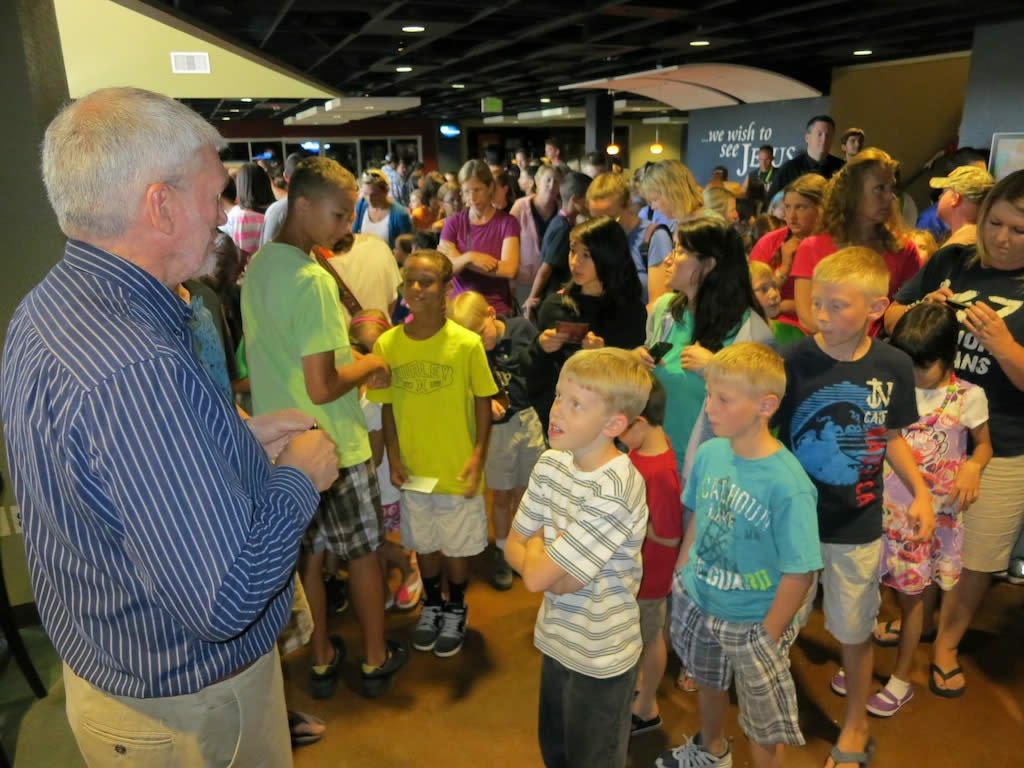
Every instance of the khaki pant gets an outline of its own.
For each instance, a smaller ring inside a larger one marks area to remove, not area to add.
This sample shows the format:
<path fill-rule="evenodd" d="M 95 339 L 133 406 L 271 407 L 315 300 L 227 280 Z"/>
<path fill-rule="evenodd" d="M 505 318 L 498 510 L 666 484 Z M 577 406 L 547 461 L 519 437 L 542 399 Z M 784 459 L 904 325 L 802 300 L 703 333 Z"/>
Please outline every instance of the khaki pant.
<path fill-rule="evenodd" d="M 214 768 L 286 768 L 293 765 L 279 654 L 276 646 L 242 673 L 188 695 L 141 699 L 112 695 L 96 688 L 78 676 L 65 664 L 63 668 L 67 716 L 81 752 L 90 768 L 113 765 L 134 768 Z"/>

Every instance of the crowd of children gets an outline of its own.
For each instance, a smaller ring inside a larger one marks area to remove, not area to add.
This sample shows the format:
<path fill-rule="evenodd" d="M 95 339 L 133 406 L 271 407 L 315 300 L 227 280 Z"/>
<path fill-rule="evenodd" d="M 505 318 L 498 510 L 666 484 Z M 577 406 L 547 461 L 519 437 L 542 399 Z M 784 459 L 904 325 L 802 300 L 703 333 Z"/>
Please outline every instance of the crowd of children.
<path fill-rule="evenodd" d="M 981 474 L 992 455 L 986 393 L 953 373 L 959 320 L 944 302 L 920 302 L 900 318 L 886 343 L 874 338 L 892 295 L 889 268 L 874 249 L 848 246 L 818 260 L 810 277 L 811 336 L 779 293 L 797 245 L 780 236 L 773 252 L 746 261 L 739 236 L 723 223 L 705 218 L 674 228 L 674 249 L 664 261 L 665 296 L 656 301 L 642 347 L 640 290 L 621 223 L 602 217 L 571 228 L 568 281 L 538 307 L 539 330 L 525 317 L 503 315 L 473 290 L 451 296 L 454 276 L 451 257 L 402 235 L 394 248 L 402 270 L 400 321 L 374 309 L 356 312 L 346 328 L 334 279 L 307 255 L 317 246 L 330 247 L 348 228 L 357 193 L 353 178 L 330 160 L 301 162 L 291 179 L 288 216 L 279 235 L 252 257 L 241 297 L 255 411 L 294 406 L 312 414 L 337 444 L 341 476 L 323 498 L 303 548 L 302 578 L 313 615 L 313 695 L 330 695 L 345 648 L 328 635 L 321 573 L 325 551 L 346 559 L 363 638 L 362 693 L 378 696 L 409 655 L 405 643 L 384 640 L 383 609 L 420 607 L 411 647 L 443 658 L 459 653 L 466 634 L 469 561 L 489 546 L 484 488 L 492 493 L 493 550 L 489 581 L 507 591 L 518 574 L 527 590 L 544 593 L 533 636 L 542 656 L 538 721 L 539 746 L 546 766 L 623 766 L 630 737 L 661 727 L 656 693 L 672 646 L 698 695 L 700 730 L 657 759 L 662 768 L 733 765 L 725 716 L 733 683 L 755 766 L 781 766 L 785 746 L 804 744 L 788 656 L 821 585 L 826 628 L 840 644 L 842 663 L 830 686 L 848 702 L 829 764 L 865 766 L 875 754 L 867 714 L 890 717 L 911 699 L 910 662 L 938 598 L 960 578 L 963 512 L 978 496 Z M 820 203 L 820 184 L 797 180 L 787 192 L 795 232 L 808 223 L 802 205 Z M 900 646 L 896 666 L 884 688 L 872 694 L 873 642 Z M 897 592 L 900 620 L 877 624 L 882 583 Z M 959 695 L 934 681 L 954 674 L 933 666 L 932 690 L 945 697 Z M 402 572 L 394 595 L 387 588 L 391 568 Z M 790 317 L 778 320 L 784 300 Z"/>

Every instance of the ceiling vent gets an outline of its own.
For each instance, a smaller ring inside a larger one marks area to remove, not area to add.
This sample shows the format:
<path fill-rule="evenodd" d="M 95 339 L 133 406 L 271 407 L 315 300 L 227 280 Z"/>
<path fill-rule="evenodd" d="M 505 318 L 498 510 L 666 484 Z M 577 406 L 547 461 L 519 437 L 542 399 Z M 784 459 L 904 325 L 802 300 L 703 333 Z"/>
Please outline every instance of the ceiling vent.
<path fill-rule="evenodd" d="M 172 73 L 177 74 L 211 74 L 210 65 L 209 54 L 205 52 L 171 52 Z"/>

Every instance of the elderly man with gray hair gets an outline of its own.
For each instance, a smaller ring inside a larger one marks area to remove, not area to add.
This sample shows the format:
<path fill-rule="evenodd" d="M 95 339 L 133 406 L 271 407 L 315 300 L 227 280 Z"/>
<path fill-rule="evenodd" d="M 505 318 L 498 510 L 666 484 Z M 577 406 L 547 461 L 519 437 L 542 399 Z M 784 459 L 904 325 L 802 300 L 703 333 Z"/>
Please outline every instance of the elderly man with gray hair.
<path fill-rule="evenodd" d="M 194 359 L 186 308 L 172 288 L 209 267 L 215 232 L 225 218 L 218 197 L 225 183 L 218 132 L 188 108 L 165 96 L 129 87 L 96 91 L 61 110 L 47 129 L 42 150 L 44 183 L 61 228 L 69 238 L 62 259 L 19 305 L 9 327 L 0 378 L 0 404 L 15 495 L 20 506 L 33 591 L 46 629 L 63 662 L 69 722 L 88 765 L 289 766 L 291 755 L 276 637 L 289 618 L 298 545 L 323 491 L 338 475 L 333 445 L 312 419 L 297 411 L 279 412 L 243 421 Z"/>

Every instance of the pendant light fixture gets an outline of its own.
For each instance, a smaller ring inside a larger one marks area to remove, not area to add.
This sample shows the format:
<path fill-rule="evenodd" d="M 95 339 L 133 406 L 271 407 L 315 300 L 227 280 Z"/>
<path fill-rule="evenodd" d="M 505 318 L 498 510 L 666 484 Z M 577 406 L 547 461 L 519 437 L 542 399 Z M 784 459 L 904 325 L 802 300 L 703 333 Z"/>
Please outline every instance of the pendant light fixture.
<path fill-rule="evenodd" d="M 659 155 L 663 153 L 664 149 L 663 145 L 659 142 L 659 129 L 656 125 L 656 135 L 655 142 L 650 145 L 649 148 L 650 153 L 654 155 Z"/>
<path fill-rule="evenodd" d="M 619 146 L 615 141 L 614 132 L 614 110 L 613 113 L 610 143 L 606 147 L 605 151 L 606 155 L 614 157 L 618 155 L 621 150 Z M 614 102 L 614 91 L 610 90 L 608 94 Z"/>

